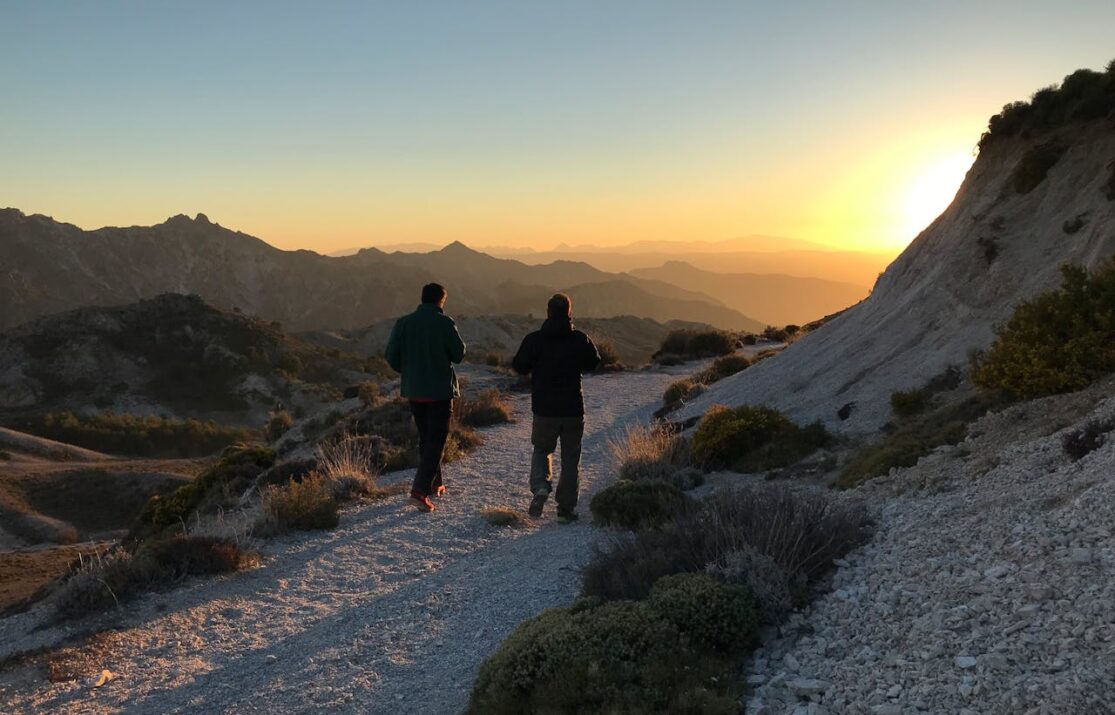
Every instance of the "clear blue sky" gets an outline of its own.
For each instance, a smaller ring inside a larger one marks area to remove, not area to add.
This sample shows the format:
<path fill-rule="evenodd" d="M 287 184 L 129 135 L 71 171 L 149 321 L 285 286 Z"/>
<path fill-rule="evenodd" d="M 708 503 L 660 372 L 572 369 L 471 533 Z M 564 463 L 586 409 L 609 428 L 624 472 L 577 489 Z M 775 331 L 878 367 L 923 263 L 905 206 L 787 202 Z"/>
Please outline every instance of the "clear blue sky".
<path fill-rule="evenodd" d="M 373 243 L 418 240 L 516 244 L 611 243 L 645 238 L 718 239 L 749 233 L 788 235 L 852 246 L 899 247 L 911 238 L 909 222 L 955 184 L 989 114 L 1080 67 L 1101 68 L 1115 56 L 1114 2 L 697 2 L 219 2 L 1 2 L 0 7 L 0 203 L 89 227 L 154 223 L 178 212 L 198 212 L 282 246 L 324 250 Z"/>

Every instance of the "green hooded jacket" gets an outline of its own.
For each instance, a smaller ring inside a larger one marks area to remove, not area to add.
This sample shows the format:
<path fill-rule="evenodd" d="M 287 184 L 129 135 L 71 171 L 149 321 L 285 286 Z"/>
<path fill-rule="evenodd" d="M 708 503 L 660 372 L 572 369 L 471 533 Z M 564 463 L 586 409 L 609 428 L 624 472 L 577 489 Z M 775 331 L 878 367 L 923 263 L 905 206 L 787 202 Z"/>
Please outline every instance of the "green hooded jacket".
<path fill-rule="evenodd" d="M 392 329 L 384 356 L 391 367 L 401 374 L 401 394 L 404 398 L 441 401 L 459 397 L 459 386 L 452 363 L 461 363 L 465 353 L 465 346 L 458 332 L 454 321 L 435 305 L 422 303 L 414 312 L 399 319 Z"/>

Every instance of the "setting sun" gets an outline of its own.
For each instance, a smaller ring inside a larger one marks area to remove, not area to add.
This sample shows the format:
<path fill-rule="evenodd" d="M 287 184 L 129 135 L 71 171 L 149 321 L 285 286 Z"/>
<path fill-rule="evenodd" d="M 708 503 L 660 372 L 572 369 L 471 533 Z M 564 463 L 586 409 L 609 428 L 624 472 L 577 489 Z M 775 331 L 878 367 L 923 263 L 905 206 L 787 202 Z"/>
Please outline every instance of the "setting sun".
<path fill-rule="evenodd" d="M 903 236 L 908 240 L 913 238 L 928 226 L 952 201 L 974 159 L 970 153 L 956 153 L 940 159 L 930 164 L 917 175 L 907 193 L 903 208 L 904 221 Z"/>

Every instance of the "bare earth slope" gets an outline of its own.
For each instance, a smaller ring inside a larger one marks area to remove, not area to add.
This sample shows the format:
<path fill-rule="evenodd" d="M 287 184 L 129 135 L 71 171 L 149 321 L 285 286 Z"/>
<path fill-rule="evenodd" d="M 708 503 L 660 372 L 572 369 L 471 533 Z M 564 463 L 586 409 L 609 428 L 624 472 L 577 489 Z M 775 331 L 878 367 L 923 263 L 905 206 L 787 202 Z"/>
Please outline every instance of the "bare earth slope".
<path fill-rule="evenodd" d="M 997 141 L 982 151 L 950 207 L 883 273 L 869 298 L 794 344 L 777 357 L 720 382 L 684 409 L 680 417 L 702 414 L 711 404 L 772 404 L 800 421 L 820 420 L 848 432 L 871 432 L 889 418 L 889 395 L 895 390 L 916 387 L 951 365 L 966 363 L 970 351 L 987 347 L 993 337 L 993 326 L 1006 320 L 1020 301 L 1060 283 L 1059 267 L 1065 263 L 1093 266 L 1115 253 L 1115 202 L 1106 198 L 1104 184 L 1109 181 L 1115 149 L 1115 130 L 1108 121 L 1063 127 L 1055 136 L 1068 148 L 1041 183 L 1028 194 L 1017 194 L 1011 183 L 1012 175 L 1031 147 L 1050 139 L 1013 137 Z M 837 420 L 837 411 L 850 401 L 856 404 L 847 422 Z M 1079 219 L 1085 223 L 1076 233 L 1065 232 L 1064 223 Z"/>
<path fill-rule="evenodd" d="M 79 678 L 50 684 L 38 674 L 19 669 L 0 672 L 0 701 L 12 712 L 203 712 L 258 713 L 270 712 L 455 713 L 464 708 L 477 668 L 518 623 L 551 606 L 569 604 L 580 590 L 579 567 L 587 561 L 593 543 L 606 536 L 586 523 L 558 527 L 548 511 L 540 526 L 514 531 L 492 527 L 480 518 L 481 509 L 502 504 L 524 508 L 530 425 L 528 397 L 515 400 L 517 422 L 485 431 L 486 443 L 473 455 L 445 469 L 450 495 L 432 515 L 419 515 L 396 499 L 346 512 L 338 529 L 320 535 L 292 537 L 267 543 L 265 564 L 258 570 L 226 579 L 191 582 L 179 591 L 145 597 L 129 605 L 118 628 L 75 653 Z M 590 414 L 585 445 L 581 511 L 587 515 L 587 497 L 610 478 L 606 456 L 606 436 L 633 420 L 647 420 L 665 386 L 677 376 L 659 371 L 591 377 L 585 381 Z M 0 657 L 58 639 L 63 630 L 30 631 L 39 618 L 35 612 L 0 621 Z M 97 676 L 104 667 L 120 676 L 107 686 L 93 691 L 87 676 Z"/>

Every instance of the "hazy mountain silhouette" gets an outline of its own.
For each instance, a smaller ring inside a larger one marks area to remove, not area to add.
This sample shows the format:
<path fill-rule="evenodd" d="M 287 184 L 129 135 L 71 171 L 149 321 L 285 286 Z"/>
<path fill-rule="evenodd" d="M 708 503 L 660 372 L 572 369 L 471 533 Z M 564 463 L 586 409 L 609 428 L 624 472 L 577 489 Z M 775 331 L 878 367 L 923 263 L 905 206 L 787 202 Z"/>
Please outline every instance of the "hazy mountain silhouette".
<path fill-rule="evenodd" d="M 546 296 L 555 290 L 566 290 L 577 298 L 579 314 L 605 316 L 629 314 L 664 321 L 679 319 L 709 323 L 726 328 L 755 330 L 761 324 L 708 296 L 654 281 L 608 273 L 582 263 L 568 261 L 537 266 L 489 256 L 456 243 L 431 253 L 388 253 L 370 248 L 348 257 L 326 257 L 310 251 L 282 251 L 252 236 L 221 227 L 199 214 L 194 220 L 180 214 L 157 226 L 86 230 L 39 215 L 28 216 L 15 209 L 0 210 L 0 303 L 7 308 L 0 317 L 0 329 L 40 316 L 87 305 L 118 305 L 168 292 L 195 293 L 217 308 L 238 309 L 297 330 L 362 327 L 414 308 L 421 285 L 435 279 L 450 288 L 453 312 L 472 314 L 541 311 Z M 517 284 L 528 289 L 505 292 L 505 284 Z"/>

